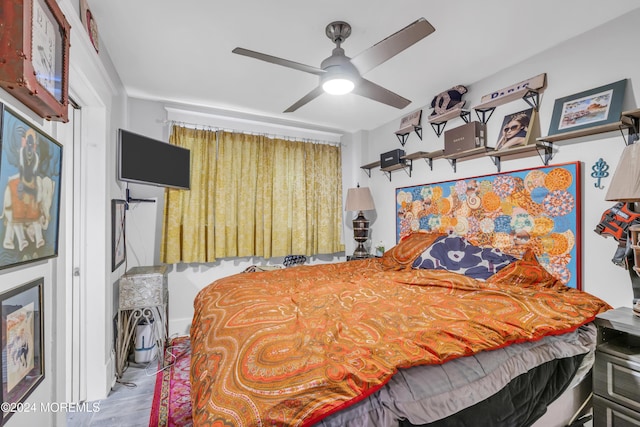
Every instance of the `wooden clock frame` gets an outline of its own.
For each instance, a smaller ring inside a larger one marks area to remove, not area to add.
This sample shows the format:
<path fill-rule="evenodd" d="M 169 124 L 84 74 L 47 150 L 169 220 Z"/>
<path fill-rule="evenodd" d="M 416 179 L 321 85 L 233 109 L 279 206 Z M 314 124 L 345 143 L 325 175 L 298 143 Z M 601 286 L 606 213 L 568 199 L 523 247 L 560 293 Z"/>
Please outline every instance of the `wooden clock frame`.
<path fill-rule="evenodd" d="M 0 0 L 0 14 L 3 22 L 0 22 L 0 86 L 44 119 L 55 121 L 68 122 L 68 87 L 70 32 L 70 26 L 55 0 Z M 32 26 L 33 4 L 37 1 L 41 1 L 49 10 L 58 26 L 61 38 L 61 43 L 57 43 L 56 55 L 57 59 L 62 66 L 61 75 L 61 93 L 58 99 L 37 81 L 32 61 Z"/>

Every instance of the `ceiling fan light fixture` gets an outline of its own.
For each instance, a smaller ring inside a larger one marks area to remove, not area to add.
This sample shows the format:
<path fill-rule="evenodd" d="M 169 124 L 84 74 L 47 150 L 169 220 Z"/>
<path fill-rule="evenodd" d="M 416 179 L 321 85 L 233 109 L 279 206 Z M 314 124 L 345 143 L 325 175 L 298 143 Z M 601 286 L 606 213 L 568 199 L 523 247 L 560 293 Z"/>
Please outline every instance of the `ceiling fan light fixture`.
<path fill-rule="evenodd" d="M 350 79 L 346 77 L 342 76 L 337 76 L 323 82 L 322 87 L 325 92 L 332 95 L 343 95 L 349 93 L 353 90 L 355 86 L 354 82 Z"/>

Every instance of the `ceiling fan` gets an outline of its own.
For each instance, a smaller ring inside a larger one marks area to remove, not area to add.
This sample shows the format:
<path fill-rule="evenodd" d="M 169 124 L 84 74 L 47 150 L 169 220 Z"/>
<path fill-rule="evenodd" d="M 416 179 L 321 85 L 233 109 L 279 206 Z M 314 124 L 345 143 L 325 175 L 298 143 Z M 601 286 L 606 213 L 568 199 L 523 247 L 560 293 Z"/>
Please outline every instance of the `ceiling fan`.
<path fill-rule="evenodd" d="M 316 75 L 320 77 L 320 84 L 314 89 L 288 108 L 285 113 L 295 111 L 320 95 L 324 92 L 335 94 L 344 94 L 352 91 L 358 95 L 401 109 L 407 106 L 411 101 L 362 77 L 367 72 L 406 49 L 436 30 L 425 18 L 421 18 L 393 34 L 352 58 L 347 57 L 341 45 L 351 34 L 351 27 L 348 23 L 341 21 L 332 22 L 326 28 L 325 33 L 336 45 L 330 56 L 323 60 L 319 68 L 238 47 L 233 49 L 233 53 L 250 57 Z"/>

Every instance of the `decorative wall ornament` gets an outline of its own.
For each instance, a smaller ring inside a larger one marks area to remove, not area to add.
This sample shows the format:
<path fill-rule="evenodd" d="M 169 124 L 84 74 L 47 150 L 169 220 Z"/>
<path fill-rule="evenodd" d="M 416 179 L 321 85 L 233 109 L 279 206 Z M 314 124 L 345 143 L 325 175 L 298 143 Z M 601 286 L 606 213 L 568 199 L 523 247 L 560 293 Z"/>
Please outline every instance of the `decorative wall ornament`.
<path fill-rule="evenodd" d="M 396 241 L 415 231 L 422 230 L 454 234 L 464 237 L 476 246 L 495 247 L 508 254 L 520 258 L 528 248 L 533 249 L 540 263 L 552 274 L 569 287 L 581 289 L 580 271 L 581 247 L 579 239 L 581 235 L 580 210 L 580 163 L 576 162 L 510 172 L 400 188 L 396 188 Z"/>
<path fill-rule="evenodd" d="M 468 91 L 466 87 L 462 85 L 457 85 L 435 96 L 431 103 L 433 110 L 430 116 L 430 121 L 437 120 L 437 116 L 443 115 L 454 109 L 462 109 L 467 101 L 462 100 L 462 96 Z"/>
<path fill-rule="evenodd" d="M 99 40 L 98 27 L 94 17 L 88 5 L 87 0 L 80 0 L 80 9 L 81 21 L 85 28 L 89 36 L 91 42 L 97 53 L 99 50 Z"/>
<path fill-rule="evenodd" d="M 608 170 L 610 166 L 601 158 L 592 166 L 592 170 L 591 177 L 596 179 L 594 186 L 599 189 L 605 188 L 601 185 L 601 179 L 609 176 Z"/>
<path fill-rule="evenodd" d="M 481 104 L 487 103 L 491 101 L 496 101 L 500 99 L 505 98 L 514 94 L 519 94 L 524 91 L 531 90 L 539 92 L 546 87 L 546 72 L 517 83 L 483 96 L 481 99 Z"/>

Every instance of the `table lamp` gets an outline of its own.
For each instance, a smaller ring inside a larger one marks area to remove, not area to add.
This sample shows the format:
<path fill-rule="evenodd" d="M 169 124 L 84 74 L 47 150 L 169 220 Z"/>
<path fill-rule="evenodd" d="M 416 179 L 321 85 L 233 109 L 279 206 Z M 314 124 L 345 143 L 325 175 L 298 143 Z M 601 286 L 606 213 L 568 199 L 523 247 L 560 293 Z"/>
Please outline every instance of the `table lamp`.
<path fill-rule="evenodd" d="M 634 143 L 626 146 L 624 149 L 608 190 L 604 200 L 628 203 L 628 208 L 633 212 L 640 213 L 640 179 L 640 143 Z M 640 280 L 639 273 L 640 265 L 634 262 L 634 252 L 640 250 L 636 241 L 634 245 L 630 240 L 631 233 L 628 233 L 627 240 L 627 247 L 633 249 L 627 252 L 626 260 L 632 284 L 633 294 L 633 301 L 636 306 L 640 307 Z"/>
<path fill-rule="evenodd" d="M 345 211 L 358 211 L 357 217 L 353 219 L 353 224 L 354 238 L 358 245 L 353 254 L 353 258 L 367 258 L 369 255 L 364 245 L 369 237 L 369 221 L 365 217 L 363 211 L 375 209 L 371 193 L 369 187 L 360 187 L 359 185 L 355 188 L 350 188 L 347 193 Z"/>

